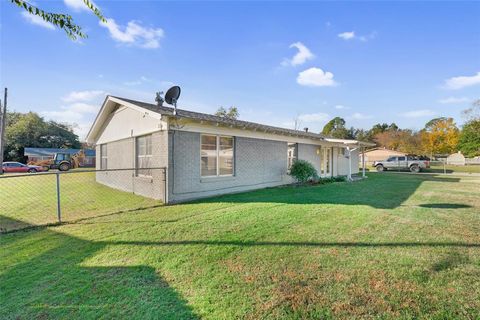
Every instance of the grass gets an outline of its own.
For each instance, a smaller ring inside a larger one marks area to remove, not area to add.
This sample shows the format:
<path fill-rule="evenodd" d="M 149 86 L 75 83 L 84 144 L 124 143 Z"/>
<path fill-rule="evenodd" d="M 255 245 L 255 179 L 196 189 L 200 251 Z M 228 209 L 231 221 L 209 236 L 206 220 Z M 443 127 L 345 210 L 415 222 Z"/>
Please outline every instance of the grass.
<path fill-rule="evenodd" d="M 13 177 L 0 178 L 0 193 L 2 197 L 0 204 L 0 231 L 8 231 L 23 228 L 30 225 L 40 225 L 58 223 L 57 208 L 56 174 L 17 175 Z M 77 173 L 60 174 L 61 214 L 61 220 L 65 222 L 106 214 L 117 213 L 123 211 L 142 208 L 149 208 L 160 205 L 161 202 L 127 193 L 118 191 L 95 182 L 95 172 L 77 172 Z M 126 171 L 111 171 L 110 175 L 131 174 Z"/>
<path fill-rule="evenodd" d="M 471 165 L 459 166 L 451 165 L 447 165 L 446 164 L 445 169 L 447 173 L 480 173 L 480 165 Z M 444 166 L 442 165 L 431 165 L 429 169 L 422 170 L 425 172 L 438 173 L 444 173 Z"/>
<path fill-rule="evenodd" d="M 480 178 L 385 174 L 371 174 L 368 179 L 353 183 L 337 183 L 305 187 L 284 187 L 226 196 L 191 203 L 89 218 L 69 224 L 0 235 L 0 313 L 3 319 L 125 318 L 190 319 L 330 319 L 370 318 L 479 319 L 480 312 Z"/>

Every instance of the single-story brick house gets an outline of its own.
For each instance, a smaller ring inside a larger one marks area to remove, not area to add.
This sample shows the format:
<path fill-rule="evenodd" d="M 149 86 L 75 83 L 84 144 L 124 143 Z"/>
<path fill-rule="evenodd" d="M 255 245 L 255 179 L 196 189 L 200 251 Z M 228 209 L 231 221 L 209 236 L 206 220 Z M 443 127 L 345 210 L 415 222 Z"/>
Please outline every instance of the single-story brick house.
<path fill-rule="evenodd" d="M 251 122 L 229 119 L 207 114 L 178 109 L 175 116 L 173 108 L 111 96 L 107 96 L 87 136 L 87 142 L 96 145 L 98 159 L 97 166 L 97 181 L 116 188 L 159 199 L 167 203 L 179 202 L 209 196 L 275 186 L 291 183 L 293 179 L 288 173 L 289 167 L 295 159 L 303 159 L 312 163 L 322 177 L 329 177 L 359 173 L 359 151 L 370 144 L 352 140 L 329 139 L 319 134 L 270 126 Z M 130 171 L 107 171 L 111 169 L 125 169 L 134 168 Z M 165 168 L 148 170 L 144 168 Z"/>

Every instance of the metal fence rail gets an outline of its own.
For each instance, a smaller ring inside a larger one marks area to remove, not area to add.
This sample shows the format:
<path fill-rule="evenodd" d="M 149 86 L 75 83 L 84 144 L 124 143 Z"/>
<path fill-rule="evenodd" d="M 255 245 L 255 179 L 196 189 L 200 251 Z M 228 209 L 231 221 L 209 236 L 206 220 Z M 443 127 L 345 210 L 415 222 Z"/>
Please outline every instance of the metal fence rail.
<path fill-rule="evenodd" d="M 37 226 L 42 226 L 91 218 L 127 211 L 149 208 L 161 205 L 165 189 L 165 168 L 148 168 L 148 176 L 139 174 L 137 169 L 81 170 L 73 170 L 66 172 L 55 171 L 43 173 L 25 174 L 5 174 L 0 177 L 0 233 Z"/>

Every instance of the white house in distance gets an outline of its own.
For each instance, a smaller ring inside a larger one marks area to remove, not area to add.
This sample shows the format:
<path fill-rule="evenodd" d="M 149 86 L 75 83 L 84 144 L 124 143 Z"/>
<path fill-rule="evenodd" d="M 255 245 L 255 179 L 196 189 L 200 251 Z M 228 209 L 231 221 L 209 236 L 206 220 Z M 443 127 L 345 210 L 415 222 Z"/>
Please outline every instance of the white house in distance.
<path fill-rule="evenodd" d="M 294 179 L 288 174 L 290 165 L 298 158 L 311 162 L 322 177 L 344 176 L 359 173 L 359 152 L 372 144 L 353 140 L 330 139 L 319 134 L 270 126 L 246 121 L 228 119 L 212 115 L 177 109 L 175 115 L 173 108 L 111 96 L 107 96 L 87 136 L 87 142 L 96 145 L 97 160 L 97 181 L 116 188 L 159 199 L 167 203 L 178 202 L 221 194 L 245 191 L 291 183 Z M 108 171 L 111 169 L 134 169 L 130 170 Z"/>
<path fill-rule="evenodd" d="M 450 154 L 446 159 L 446 163 L 450 165 L 465 165 L 466 163 L 466 159 L 464 155 L 459 151 L 456 153 Z"/>
<path fill-rule="evenodd" d="M 371 165 L 376 161 L 382 161 L 387 159 L 392 156 L 403 156 L 407 155 L 405 153 L 389 149 L 382 147 L 378 147 L 380 148 L 375 148 L 364 151 L 364 153 L 360 155 L 360 161 L 364 161 L 367 165 Z"/>

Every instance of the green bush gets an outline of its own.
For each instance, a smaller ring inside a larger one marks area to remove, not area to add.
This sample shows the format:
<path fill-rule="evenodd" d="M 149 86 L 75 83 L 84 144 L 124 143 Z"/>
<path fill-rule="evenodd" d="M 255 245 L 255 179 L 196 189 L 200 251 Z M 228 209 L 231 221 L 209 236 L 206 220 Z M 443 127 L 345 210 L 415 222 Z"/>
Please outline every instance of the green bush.
<path fill-rule="evenodd" d="M 346 177 L 344 176 L 335 176 L 337 177 L 320 178 L 317 183 L 320 184 L 324 184 L 338 182 L 342 182 L 346 181 Z"/>
<path fill-rule="evenodd" d="M 316 170 L 310 162 L 303 160 L 296 160 L 292 165 L 290 170 L 290 174 L 299 182 L 301 183 L 305 183 L 310 180 L 317 180 L 318 178 L 318 174 Z"/>

